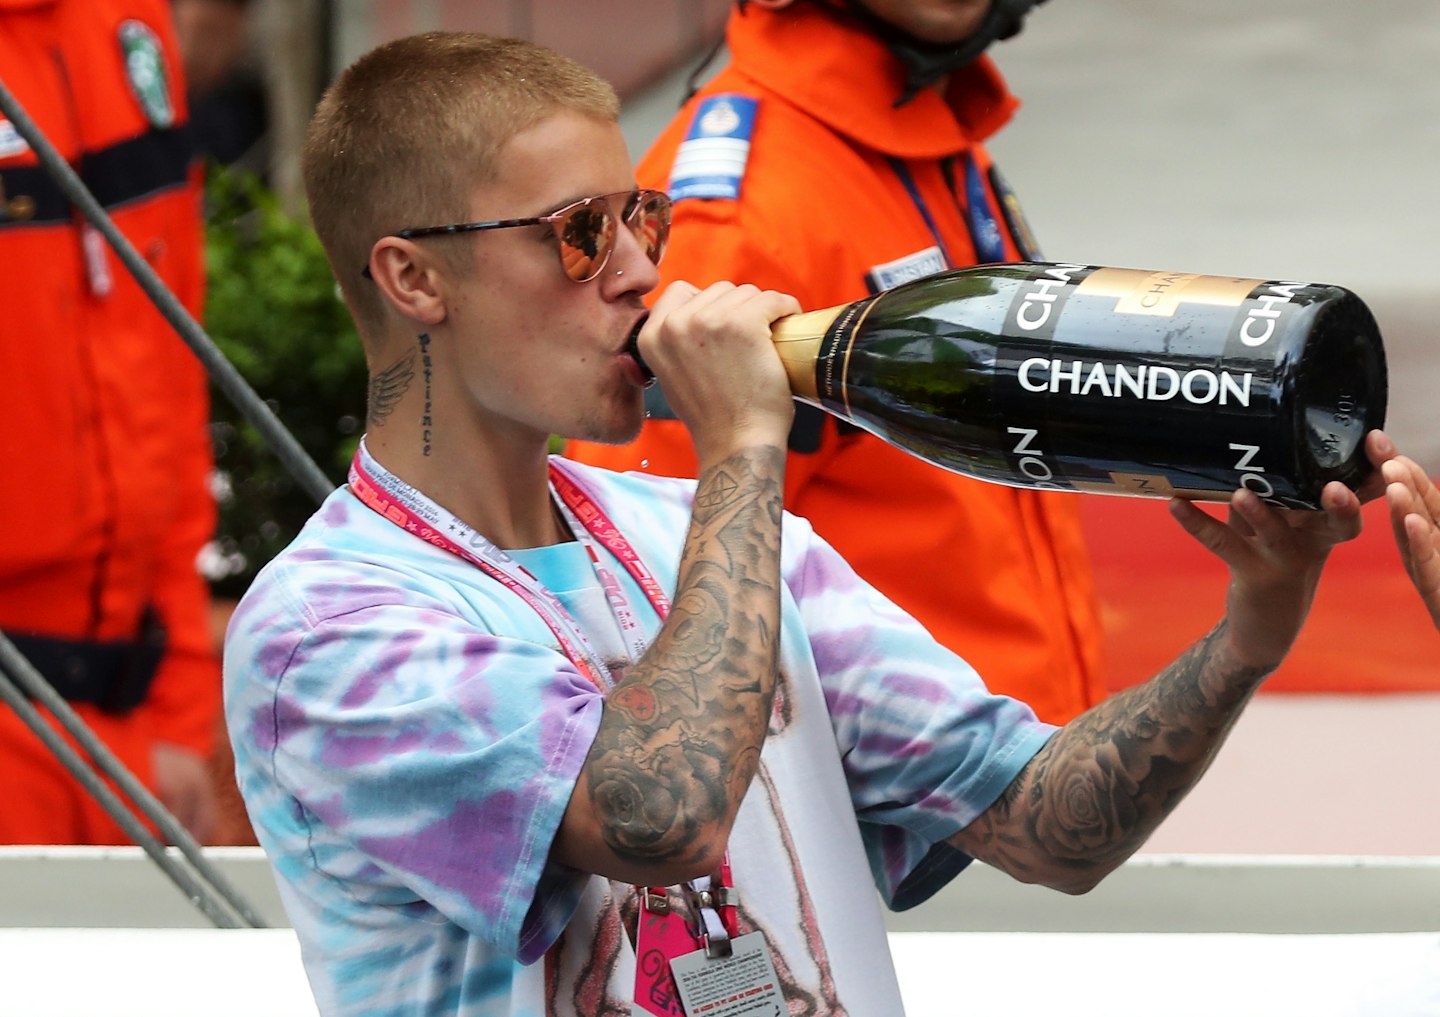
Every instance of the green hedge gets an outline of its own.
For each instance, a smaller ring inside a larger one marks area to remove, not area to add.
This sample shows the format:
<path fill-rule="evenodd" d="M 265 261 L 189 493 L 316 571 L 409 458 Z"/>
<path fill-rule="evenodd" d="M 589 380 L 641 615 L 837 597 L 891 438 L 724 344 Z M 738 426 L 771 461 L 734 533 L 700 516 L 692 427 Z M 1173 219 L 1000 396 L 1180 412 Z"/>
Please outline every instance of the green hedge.
<path fill-rule="evenodd" d="M 207 186 L 207 296 L 204 326 L 215 342 L 331 480 L 343 484 L 365 417 L 366 371 L 359 337 L 339 295 L 320 243 L 308 225 L 286 216 L 275 199 L 252 174 L 216 167 Z M 204 566 L 217 596 L 239 596 L 259 569 L 291 540 L 317 506 L 313 499 L 291 476 L 264 440 L 219 391 L 212 388 L 212 424 L 220 518 L 217 537 Z"/>

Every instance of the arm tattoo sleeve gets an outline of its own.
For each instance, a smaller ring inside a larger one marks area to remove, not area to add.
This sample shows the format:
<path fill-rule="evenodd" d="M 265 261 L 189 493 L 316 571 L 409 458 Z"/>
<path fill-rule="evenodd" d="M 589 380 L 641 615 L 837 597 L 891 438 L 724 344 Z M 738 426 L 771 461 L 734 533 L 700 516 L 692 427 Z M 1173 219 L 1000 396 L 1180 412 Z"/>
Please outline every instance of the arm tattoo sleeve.
<path fill-rule="evenodd" d="M 602 836 L 618 856 L 637 862 L 679 862 L 697 856 L 706 833 L 728 827 L 755 772 L 771 708 L 778 651 L 779 567 L 783 449 L 746 449 L 700 476 L 671 613 L 655 642 L 607 698 L 605 713 L 586 764 L 588 790 L 603 821 Z"/>
<path fill-rule="evenodd" d="M 1151 681 L 1113 696 L 1070 723 L 1050 740 L 995 804 L 952 840 L 958 847 L 1026 881 L 1086 890 L 1133 853 L 1203 775 L 1248 699 L 1266 675 L 1263 671 L 1226 660 L 1223 623 Z"/>

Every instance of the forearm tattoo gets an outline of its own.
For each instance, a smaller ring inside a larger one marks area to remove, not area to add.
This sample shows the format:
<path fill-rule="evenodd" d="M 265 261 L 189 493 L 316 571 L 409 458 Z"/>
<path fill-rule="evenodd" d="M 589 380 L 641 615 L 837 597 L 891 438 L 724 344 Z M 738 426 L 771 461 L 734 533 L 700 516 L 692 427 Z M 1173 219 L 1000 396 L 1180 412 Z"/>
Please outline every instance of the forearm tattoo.
<path fill-rule="evenodd" d="M 369 382 L 367 404 L 367 424 L 373 427 L 384 423 L 404 395 L 413 379 L 416 355 L 414 350 L 403 355 L 388 367 L 372 375 Z"/>
<path fill-rule="evenodd" d="M 683 862 L 698 856 L 707 829 L 732 818 L 755 772 L 771 708 L 778 654 L 779 558 L 783 449 L 746 450 L 705 471 L 700 477 L 671 613 L 654 644 L 612 692 L 587 763 L 589 792 L 602 818 L 602 835 L 616 855 L 637 863 Z"/>
<path fill-rule="evenodd" d="M 1057 733 L 993 806 L 956 839 L 962 848 L 1018 876 L 1058 885 L 1071 872 L 1082 885 L 1092 874 L 1109 872 L 1137 849 L 1204 773 L 1247 700 L 1265 677 L 1266 670 L 1235 664 L 1224 651 L 1224 622 L 1152 681 L 1113 696 Z"/>

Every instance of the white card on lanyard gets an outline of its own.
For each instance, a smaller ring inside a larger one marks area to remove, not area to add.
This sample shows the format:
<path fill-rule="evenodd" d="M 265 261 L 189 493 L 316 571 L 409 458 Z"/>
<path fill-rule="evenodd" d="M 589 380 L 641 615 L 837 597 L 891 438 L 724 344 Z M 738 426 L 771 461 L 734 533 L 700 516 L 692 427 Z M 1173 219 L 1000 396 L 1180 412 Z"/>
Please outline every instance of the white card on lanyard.
<path fill-rule="evenodd" d="M 670 965 L 686 1017 L 774 1017 L 788 1012 L 774 964 L 762 932 L 754 932 L 735 938 L 730 956 L 712 959 L 703 949 L 672 959 Z"/>

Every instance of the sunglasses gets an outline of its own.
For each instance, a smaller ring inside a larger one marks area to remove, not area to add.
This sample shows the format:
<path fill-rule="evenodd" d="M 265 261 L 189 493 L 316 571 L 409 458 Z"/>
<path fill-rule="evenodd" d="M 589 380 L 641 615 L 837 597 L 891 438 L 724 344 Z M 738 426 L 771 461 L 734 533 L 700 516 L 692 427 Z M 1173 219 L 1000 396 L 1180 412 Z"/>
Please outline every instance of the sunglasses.
<path fill-rule="evenodd" d="M 558 239 L 560 257 L 565 274 L 576 283 L 591 281 L 603 271 L 614 250 L 621 220 L 642 245 L 650 262 L 659 265 L 667 243 L 671 220 L 671 201 L 666 193 L 648 188 L 584 198 L 543 216 L 406 229 L 389 235 L 408 240 L 437 235 L 450 235 L 495 229 L 549 225 Z M 618 222 L 613 208 L 623 203 L 623 209 Z M 368 263 L 362 271 L 363 276 L 371 278 Z"/>

